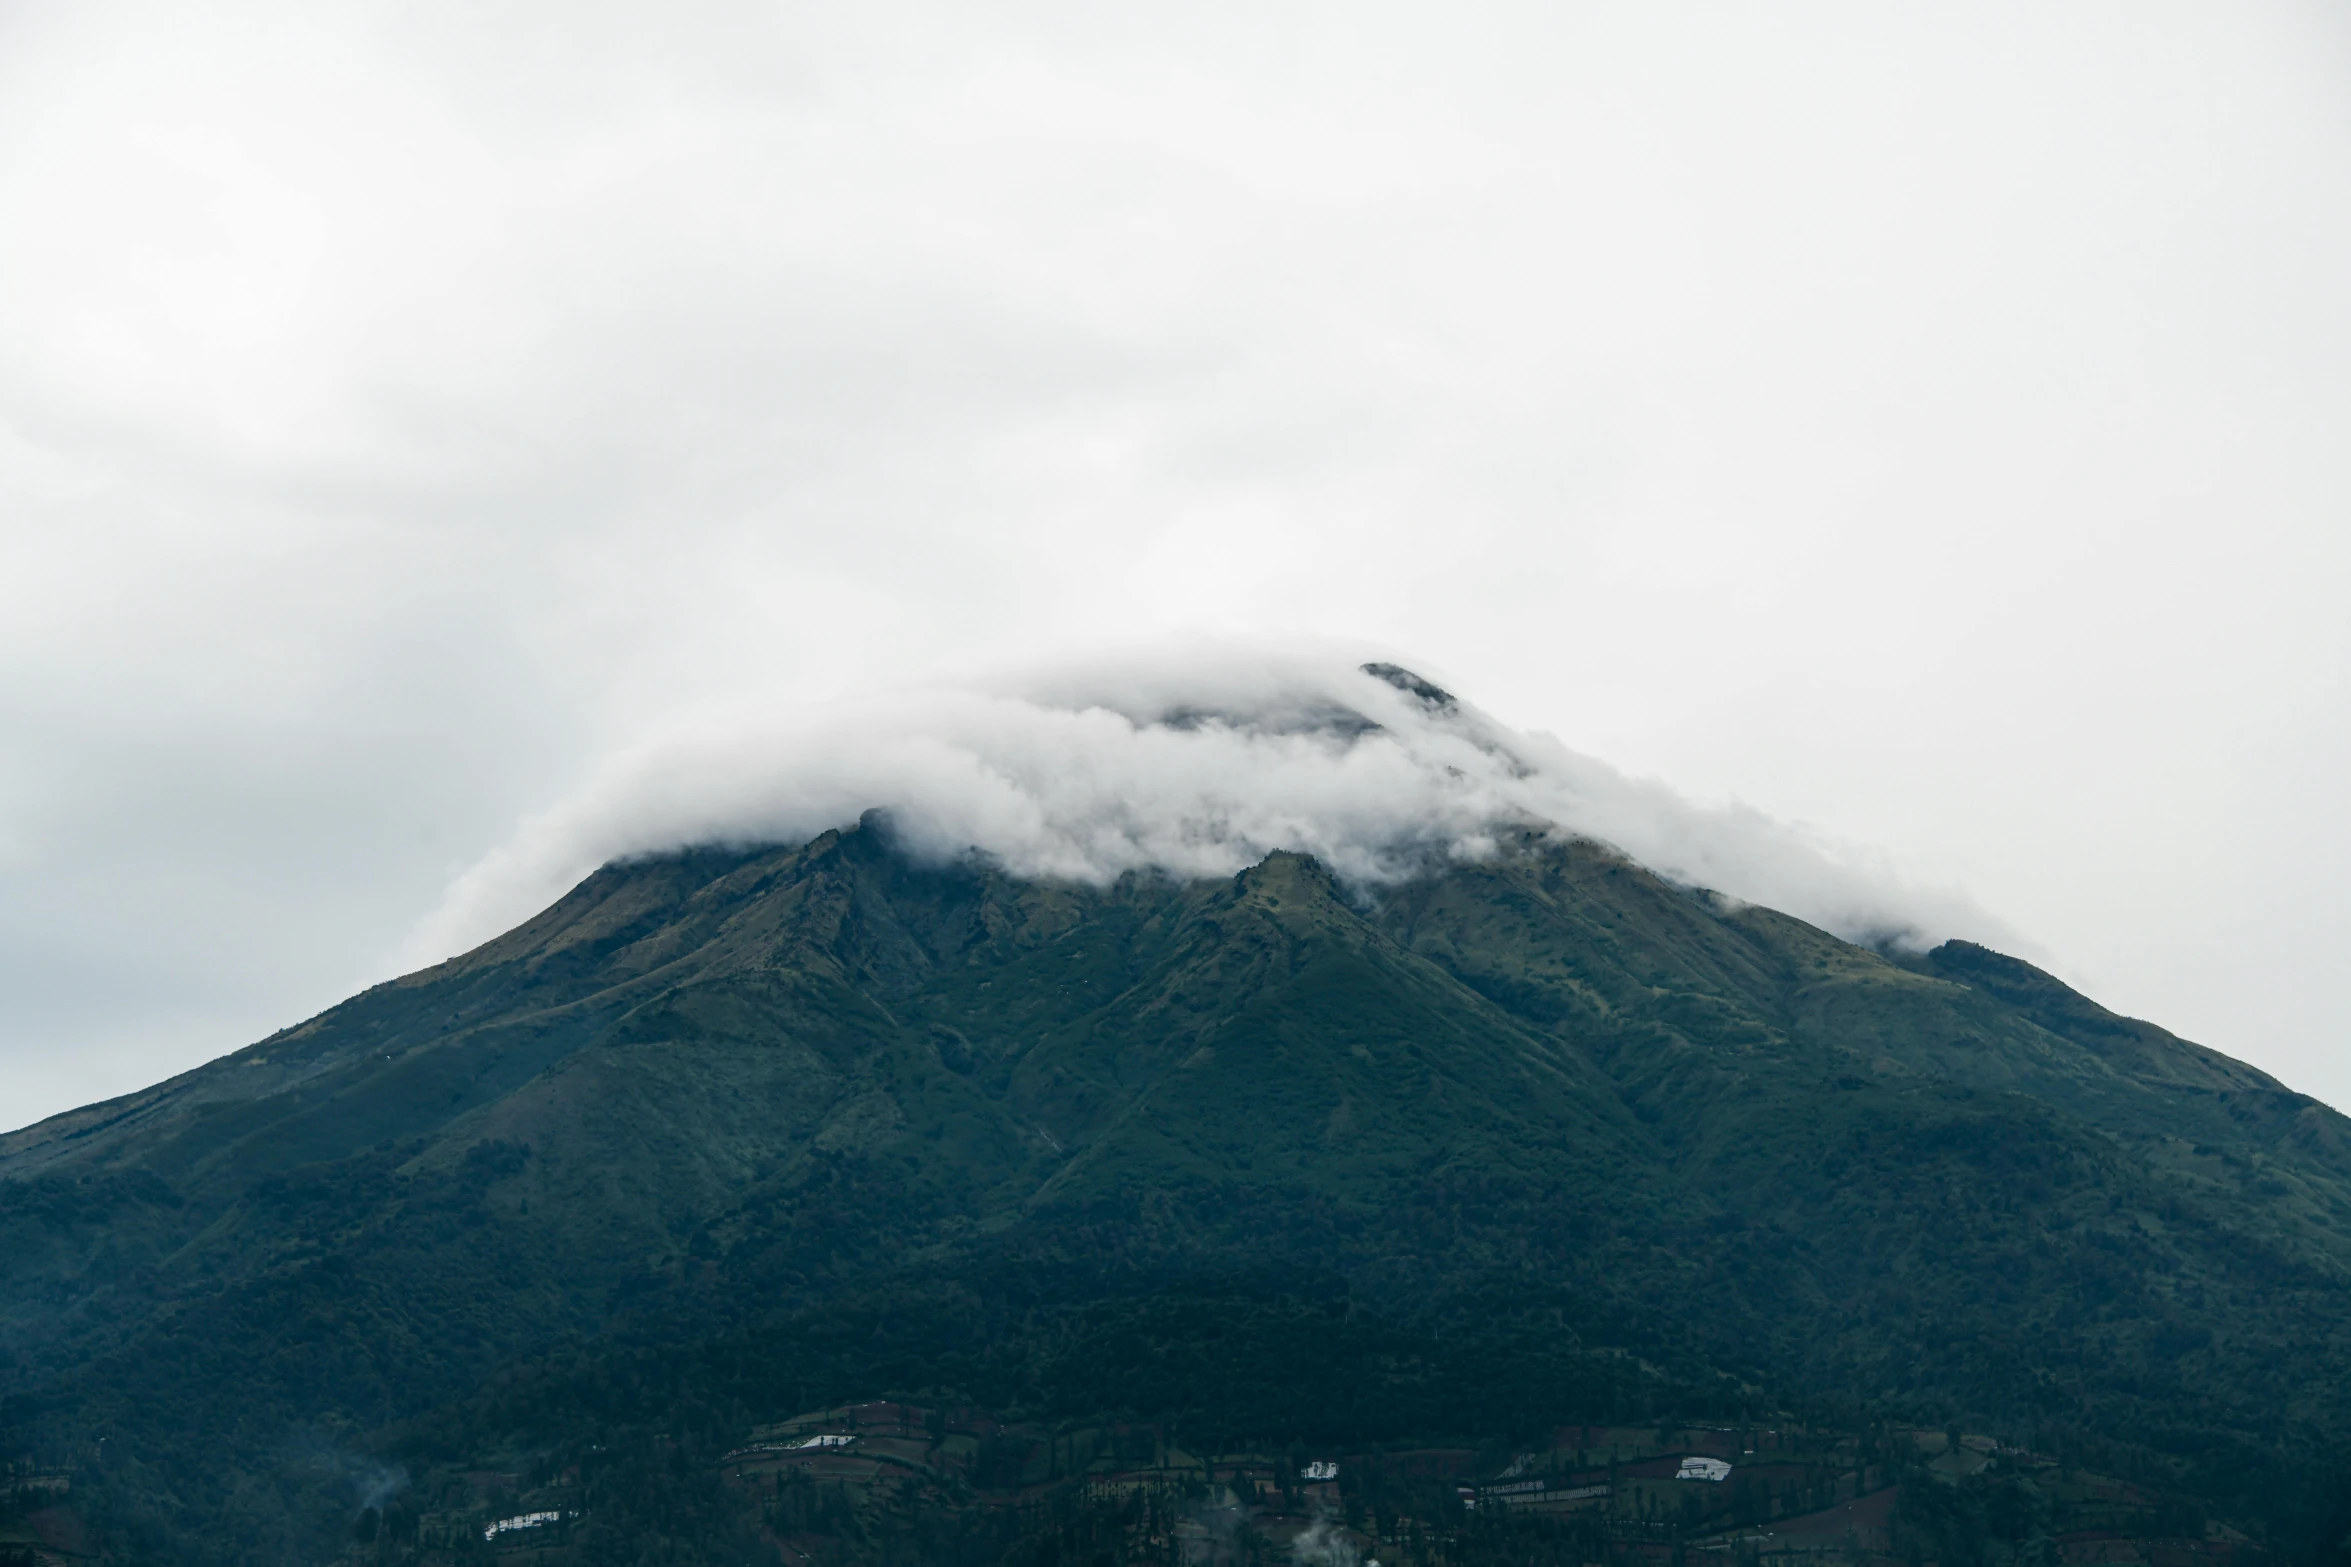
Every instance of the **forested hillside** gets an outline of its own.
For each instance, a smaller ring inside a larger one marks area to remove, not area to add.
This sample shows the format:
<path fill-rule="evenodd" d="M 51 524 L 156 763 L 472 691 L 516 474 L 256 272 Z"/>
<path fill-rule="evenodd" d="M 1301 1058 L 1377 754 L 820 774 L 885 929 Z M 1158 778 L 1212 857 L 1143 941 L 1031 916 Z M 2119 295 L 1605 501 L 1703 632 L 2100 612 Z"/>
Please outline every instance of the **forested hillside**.
<path fill-rule="evenodd" d="M 0 1138 L 0 1329 L 7 1435 L 27 1465 L 72 1476 L 73 1511 L 119 1560 L 317 1562 L 351 1545 L 355 1521 L 434 1473 L 526 1471 L 561 1454 L 630 1451 L 684 1499 L 626 1515 L 687 1561 L 741 1545 L 712 1466 L 756 1425 L 859 1399 L 912 1398 L 1028 1421 L 1146 1422 L 1196 1451 L 1442 1445 L 1503 1451 L 1569 1421 L 1806 1420 L 1851 1430 L 1960 1428 L 2183 1498 L 2294 1561 L 2328 1550 L 2351 1434 L 2351 1126 L 2244 1064 L 2109 1013 L 2019 961 L 1956 942 L 1919 957 L 1863 950 L 1785 916 L 1673 887 L 1593 843 L 1528 834 L 1486 863 L 1448 863 L 1384 890 L 1342 886 L 1313 861 L 1280 853 L 1227 882 L 1131 876 L 1103 890 L 914 862 L 873 819 L 800 847 L 686 853 L 607 867 L 514 933 L 164 1085 Z"/>

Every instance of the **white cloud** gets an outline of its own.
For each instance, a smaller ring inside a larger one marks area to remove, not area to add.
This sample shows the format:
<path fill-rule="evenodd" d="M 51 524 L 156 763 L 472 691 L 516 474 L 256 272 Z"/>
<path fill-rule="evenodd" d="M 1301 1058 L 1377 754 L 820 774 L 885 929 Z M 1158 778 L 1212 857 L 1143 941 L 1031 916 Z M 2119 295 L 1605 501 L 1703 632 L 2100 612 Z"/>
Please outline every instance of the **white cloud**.
<path fill-rule="evenodd" d="M 1155 633 L 1357 636 L 1442 657 L 1492 709 L 1642 776 L 1886 848 L 1928 886 L 1965 885 L 2096 993 L 2342 1101 L 2351 1075 L 2329 977 L 2351 928 L 2351 843 L 2338 800 L 2351 759 L 2351 443 L 2351 34 L 2338 7 L 2279 0 L 1898 8 L 1858 1 L 1419 5 L 711 4 L 150 4 L 0 5 L 0 1124 L 178 1070 L 364 985 L 457 872 L 690 713 L 777 715 L 874 688 L 970 689 L 970 668 Z"/>
<path fill-rule="evenodd" d="M 606 861 L 700 845 L 796 844 L 882 809 L 908 853 L 948 861 L 975 849 L 1018 876 L 1105 884 L 1128 871 L 1157 870 L 1190 880 L 1228 876 L 1278 849 L 1313 854 L 1347 882 L 1373 889 L 1454 861 L 1490 858 L 1516 830 L 1557 831 L 1606 843 L 1673 880 L 1790 912 L 1853 940 L 1921 947 L 1957 934 L 2015 947 L 2011 934 L 1957 893 L 1904 882 L 1887 864 L 1735 807 L 1703 808 L 1540 735 L 1516 732 L 1401 666 L 1329 650 L 1191 646 L 1094 656 L 999 687 L 880 693 L 779 719 L 740 712 L 706 720 L 617 759 L 582 795 L 539 815 L 462 877 L 405 946 L 404 963 L 421 966 L 502 933 Z"/>

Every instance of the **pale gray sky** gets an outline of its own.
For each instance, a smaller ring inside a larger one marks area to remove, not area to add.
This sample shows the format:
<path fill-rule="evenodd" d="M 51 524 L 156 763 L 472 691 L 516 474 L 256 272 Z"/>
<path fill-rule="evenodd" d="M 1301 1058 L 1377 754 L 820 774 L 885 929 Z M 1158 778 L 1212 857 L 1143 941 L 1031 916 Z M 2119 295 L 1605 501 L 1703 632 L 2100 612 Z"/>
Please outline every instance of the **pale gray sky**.
<path fill-rule="evenodd" d="M 2339 6 L 2130 4 L 1464 6 L 0 6 L 0 1126 L 140 1085 L 289 1023 L 383 974 L 458 876 L 679 713 L 840 693 L 1117 638 L 1203 631 L 1361 637 L 1425 658 L 1493 714 L 1709 803 L 1734 801 L 1879 853 L 1907 879 L 1971 897 L 2092 993 L 2351 1106 L 2351 1033 L 2335 996 L 2351 931 L 2351 612 L 2351 26 Z"/>

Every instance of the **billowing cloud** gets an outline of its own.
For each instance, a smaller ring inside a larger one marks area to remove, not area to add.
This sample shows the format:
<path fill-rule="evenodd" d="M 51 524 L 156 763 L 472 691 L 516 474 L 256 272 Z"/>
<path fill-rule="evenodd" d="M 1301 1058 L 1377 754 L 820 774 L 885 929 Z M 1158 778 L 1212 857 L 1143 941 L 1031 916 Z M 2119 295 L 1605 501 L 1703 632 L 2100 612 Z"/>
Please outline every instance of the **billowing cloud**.
<path fill-rule="evenodd" d="M 721 0 L 684 8 L 86 1 L 0 10 L 0 1126 L 130 1090 L 292 1023 L 387 975 L 406 934 L 493 846 L 421 950 L 470 940 L 613 847 L 792 814 L 776 792 L 798 779 L 812 821 L 924 766 L 1009 770 L 1013 734 L 1083 732 L 1066 675 L 814 709 L 840 693 L 1117 637 L 1291 631 L 1442 654 L 1450 688 L 1644 776 L 1890 848 L 1929 884 L 1963 884 L 2035 934 L 2087 991 L 2351 1104 L 2334 974 L 2351 927 L 2351 694 L 2351 403 L 2349 10 L 2323 6 L 1573 5 L 783 5 Z M 1545 767 L 1558 803 L 1650 857 L 1857 929 L 1881 906 L 1938 929 L 1946 907 L 1834 844 L 1682 807 L 1595 767 Z M 691 758 L 758 761 L 723 810 Z"/>
<path fill-rule="evenodd" d="M 1570 749 L 1549 735 L 1515 730 L 1400 664 L 1346 651 L 1221 647 L 1087 660 L 992 683 L 932 687 L 761 719 L 739 711 L 701 720 L 618 759 L 575 798 L 528 821 L 512 839 L 463 875 L 408 944 L 408 959 L 428 963 L 494 935 L 531 914 L 601 862 L 696 844 L 796 843 L 883 809 L 909 852 L 941 861 L 975 851 L 1026 877 L 1100 883 L 1146 868 L 1186 878 L 1224 877 L 1278 849 L 1310 853 L 1357 886 L 1389 884 L 1441 862 L 1494 855 L 1504 835 L 1531 827 L 1600 840 L 1673 880 L 1784 910 L 1853 940 L 1918 946 L 1955 933 L 2005 941 L 1995 922 L 1958 895 L 1911 884 L 1871 857 L 1737 806 L 1706 807 Z"/>

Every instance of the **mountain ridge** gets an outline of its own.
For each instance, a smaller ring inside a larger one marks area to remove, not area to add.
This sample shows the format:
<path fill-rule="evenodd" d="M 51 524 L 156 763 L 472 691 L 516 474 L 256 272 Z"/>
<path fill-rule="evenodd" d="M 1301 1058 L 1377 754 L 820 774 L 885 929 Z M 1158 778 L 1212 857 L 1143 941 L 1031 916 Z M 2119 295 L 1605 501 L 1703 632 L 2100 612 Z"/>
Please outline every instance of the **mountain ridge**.
<path fill-rule="evenodd" d="M 606 866 L 515 931 L 155 1088 L 0 1137 L 0 1241 L 18 1261 L 0 1281 L 1 1423 L 32 1436 L 95 1424 L 151 1456 L 163 1430 L 215 1432 L 212 1455 L 148 1460 L 120 1505 L 161 1519 L 161 1496 L 250 1486 L 286 1429 L 323 1422 L 354 1442 L 520 1440 L 481 1390 L 510 1383 L 571 1408 L 646 1354 L 711 1397 L 794 1402 L 962 1384 L 1011 1400 L 1149 1400 L 1141 1348 L 1078 1350 L 1172 1289 L 1222 1301 L 1150 1353 L 1257 1364 L 1249 1277 L 1321 1297 L 1442 1359 L 1444 1334 L 1550 1370 L 1468 1404 L 1376 1359 L 1347 1393 L 1193 1380 L 1262 1423 L 1403 1433 L 1403 1421 L 1518 1420 L 1540 1395 L 1921 1410 L 2092 1433 L 2247 1517 L 2292 1443 L 2351 1439 L 2351 1122 L 2245 1065 L 2103 1009 L 2018 960 L 1960 942 L 1912 956 L 1858 948 L 1787 916 L 1671 885 L 1593 842 L 1533 833 L 1388 889 L 1348 888 L 1308 857 L 1279 853 L 1219 882 L 1130 875 L 1106 887 L 1021 881 L 979 863 L 919 863 L 876 817 L 797 846 L 699 850 Z M 325 1481 L 267 1513 L 287 1539 L 312 1539 L 334 1507 Z M 733 1382 L 681 1368 L 732 1343 Z M 849 1320 L 878 1323 L 862 1350 L 836 1338 Z"/>

